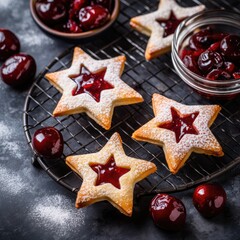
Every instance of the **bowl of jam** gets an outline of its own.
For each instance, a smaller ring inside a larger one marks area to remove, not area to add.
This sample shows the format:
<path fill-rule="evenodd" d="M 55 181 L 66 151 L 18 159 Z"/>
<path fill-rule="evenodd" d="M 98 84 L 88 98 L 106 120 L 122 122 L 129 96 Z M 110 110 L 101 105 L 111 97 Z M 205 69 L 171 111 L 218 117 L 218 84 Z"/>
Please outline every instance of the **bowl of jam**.
<path fill-rule="evenodd" d="M 30 7 L 31 13 L 33 18 L 40 27 L 49 33 L 61 37 L 71 39 L 78 39 L 90 37 L 102 32 L 111 26 L 113 22 L 117 19 L 119 13 L 120 7 L 120 0 L 30 0 Z"/>
<path fill-rule="evenodd" d="M 182 79 L 186 83 L 200 94 L 208 98 L 229 100 L 234 98 L 240 94 L 240 24 L 240 15 L 236 13 L 223 10 L 212 10 L 199 13 L 183 21 L 175 31 L 172 47 L 172 58 L 173 64 L 178 74 Z"/>

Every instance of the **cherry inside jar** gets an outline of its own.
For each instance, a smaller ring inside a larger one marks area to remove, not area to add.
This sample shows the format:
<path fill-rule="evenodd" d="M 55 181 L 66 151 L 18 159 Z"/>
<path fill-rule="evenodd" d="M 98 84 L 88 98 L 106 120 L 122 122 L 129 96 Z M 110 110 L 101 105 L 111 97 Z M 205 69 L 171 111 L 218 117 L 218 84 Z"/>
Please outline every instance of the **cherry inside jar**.
<path fill-rule="evenodd" d="M 69 0 L 71 1 L 63 0 L 36 0 L 35 7 L 36 12 L 41 21 L 51 28 L 58 31 L 68 33 L 77 33 L 86 32 L 91 30 L 96 29 L 106 24 L 110 20 L 110 16 L 112 12 L 113 8 L 112 0 Z"/>
<path fill-rule="evenodd" d="M 238 14 L 224 10 L 212 10 L 197 14 L 183 21 L 183 23 L 179 26 L 175 32 L 172 45 L 172 60 L 176 71 L 183 81 L 194 90 L 203 96 L 215 100 L 231 100 L 240 94 L 240 60 L 239 56 L 240 46 L 240 28 L 239 24 L 240 18 Z"/>
<path fill-rule="evenodd" d="M 190 37 L 188 45 L 183 48 L 180 53 L 180 57 L 187 68 L 197 74 L 209 80 L 217 80 L 240 79 L 240 35 L 237 35 L 225 33 L 220 33 L 209 27 L 198 31 L 200 32 L 195 33 Z"/>

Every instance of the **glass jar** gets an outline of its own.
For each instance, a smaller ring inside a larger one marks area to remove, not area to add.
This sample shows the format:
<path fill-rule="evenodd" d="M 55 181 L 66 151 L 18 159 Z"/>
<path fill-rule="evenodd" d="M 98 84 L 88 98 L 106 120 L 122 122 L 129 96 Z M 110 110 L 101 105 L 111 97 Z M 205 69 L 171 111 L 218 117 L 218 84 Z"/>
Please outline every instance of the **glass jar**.
<path fill-rule="evenodd" d="M 176 30 L 173 38 L 172 47 L 172 61 L 175 68 L 178 74 L 185 83 L 195 90 L 200 94 L 208 98 L 221 99 L 226 99 L 228 100 L 233 98 L 240 94 L 240 79 L 224 80 L 209 80 L 203 77 L 198 75 L 187 68 L 183 62 L 180 57 L 180 53 L 181 49 L 185 46 L 189 39 L 193 34 L 201 29 L 206 28 L 210 26 L 220 32 L 232 34 L 240 35 L 240 15 L 236 13 L 223 10 L 213 10 L 209 11 L 206 11 L 196 14 L 185 20 L 180 24 Z"/>

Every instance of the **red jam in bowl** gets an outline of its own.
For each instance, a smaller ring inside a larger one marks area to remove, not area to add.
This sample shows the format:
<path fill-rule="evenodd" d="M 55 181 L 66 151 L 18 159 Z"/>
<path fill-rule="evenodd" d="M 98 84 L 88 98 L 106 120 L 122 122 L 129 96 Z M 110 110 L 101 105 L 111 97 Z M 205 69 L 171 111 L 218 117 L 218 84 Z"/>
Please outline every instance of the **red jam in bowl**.
<path fill-rule="evenodd" d="M 198 75 L 207 79 L 208 80 L 221 80 L 240 79 L 240 36 L 231 34 L 217 32 L 217 31 L 209 27 L 199 31 L 195 33 L 190 37 L 187 45 L 181 50 L 180 55 L 183 62 L 187 68 Z"/>
<path fill-rule="evenodd" d="M 51 28 L 62 32 L 71 33 L 79 33 L 84 32 L 98 28 L 106 24 L 110 19 L 110 14 L 112 11 L 112 0 L 37 0 L 35 4 L 35 9 L 38 16 L 45 24 Z"/>

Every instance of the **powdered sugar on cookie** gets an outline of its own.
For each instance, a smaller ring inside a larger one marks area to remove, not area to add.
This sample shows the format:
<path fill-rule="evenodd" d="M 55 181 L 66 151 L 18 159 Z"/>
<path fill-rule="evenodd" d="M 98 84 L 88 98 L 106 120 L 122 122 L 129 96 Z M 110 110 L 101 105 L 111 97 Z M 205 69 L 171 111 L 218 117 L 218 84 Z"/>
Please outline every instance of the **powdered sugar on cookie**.
<path fill-rule="evenodd" d="M 192 152 L 204 153 L 209 155 L 222 156 L 223 154 L 222 149 L 220 145 L 209 129 L 221 109 L 219 105 L 210 105 L 200 106 L 202 105 L 189 106 L 182 104 L 157 94 L 153 94 L 153 106 L 155 117 L 133 133 L 133 138 L 141 141 L 145 141 L 162 146 L 165 153 L 167 163 L 171 171 L 175 173 L 182 167 Z M 162 124 L 171 122 L 173 118 L 171 110 L 172 108 L 176 109 L 179 115 L 186 116 L 196 113 L 197 115 L 195 120 L 191 124 L 196 130 L 196 134 L 185 134 L 178 143 L 176 139 L 176 134 L 175 132 L 165 128 L 161 128 Z"/>

